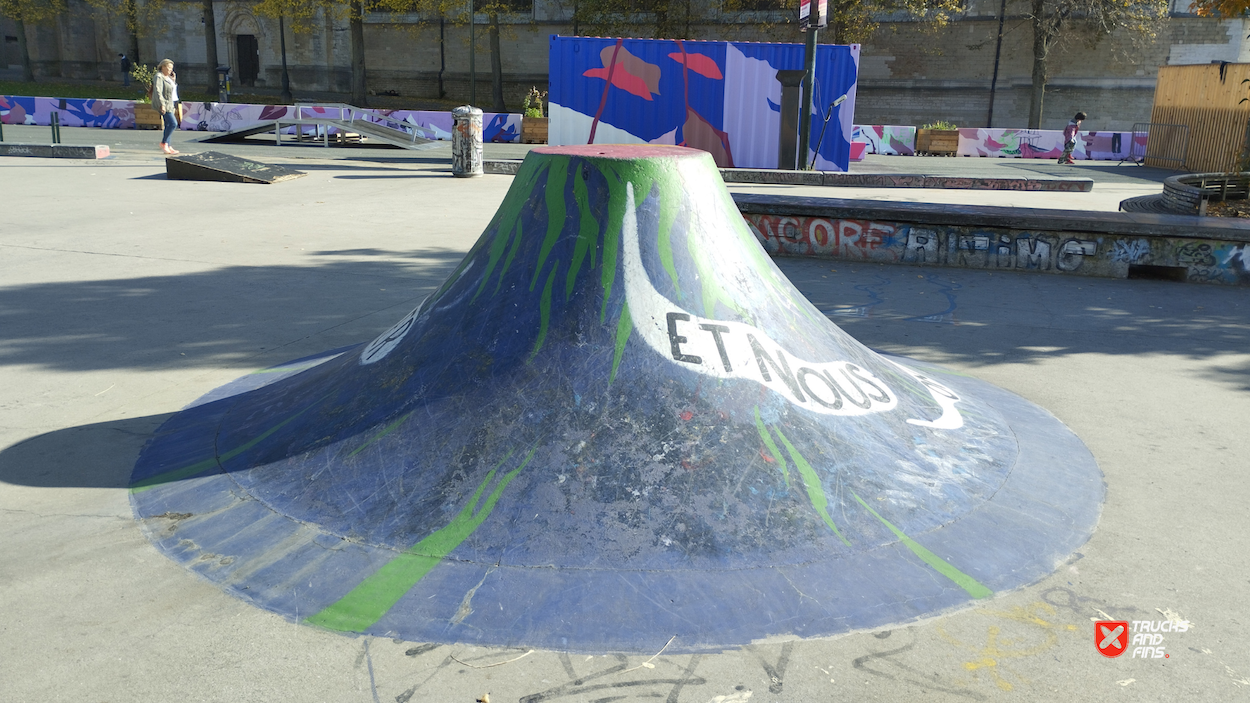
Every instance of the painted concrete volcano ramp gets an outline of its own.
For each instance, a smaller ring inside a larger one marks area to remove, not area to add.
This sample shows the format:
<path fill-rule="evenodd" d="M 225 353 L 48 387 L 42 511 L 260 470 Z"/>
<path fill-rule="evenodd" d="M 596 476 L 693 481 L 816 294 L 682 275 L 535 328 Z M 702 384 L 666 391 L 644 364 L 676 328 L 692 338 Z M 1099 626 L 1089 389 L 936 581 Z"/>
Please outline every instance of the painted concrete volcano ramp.
<path fill-rule="evenodd" d="M 170 419 L 143 451 L 133 474 L 133 506 L 160 550 L 232 593 L 285 616 L 335 630 L 426 641 L 532 646 L 575 651 L 650 651 L 677 635 L 669 651 L 711 650 L 778 635 L 821 636 L 916 618 L 1040 579 L 1086 540 L 1094 529 L 1103 496 L 1102 475 L 1080 440 L 1044 410 L 987 384 L 867 350 L 824 317 L 781 274 L 746 228 L 707 153 L 682 148 L 591 146 L 537 149 L 527 157 L 496 217 L 451 277 L 416 309 L 372 342 L 254 374 L 216 391 Z"/>

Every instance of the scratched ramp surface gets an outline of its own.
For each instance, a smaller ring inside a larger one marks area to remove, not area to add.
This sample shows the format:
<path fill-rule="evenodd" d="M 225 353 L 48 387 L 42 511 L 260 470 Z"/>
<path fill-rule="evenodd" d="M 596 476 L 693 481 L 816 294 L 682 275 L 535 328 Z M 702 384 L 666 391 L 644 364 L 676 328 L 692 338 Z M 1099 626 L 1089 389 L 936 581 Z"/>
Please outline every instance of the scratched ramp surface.
<path fill-rule="evenodd" d="M 1041 579 L 1088 539 L 1097 522 L 1104 491 L 1101 473 L 1081 441 L 1045 410 L 987 383 L 867 349 L 822 316 L 780 273 L 744 224 L 707 153 L 677 147 L 590 146 L 537 149 L 527 157 L 496 217 L 448 280 L 416 309 L 370 343 L 265 370 L 218 389 L 168 420 L 141 454 L 132 479 L 132 502 L 151 539 L 170 557 L 254 604 L 317 627 L 423 641 L 535 646 L 572 651 L 653 651 L 675 634 L 677 651 L 711 650 L 777 635 L 822 636 L 923 617 Z"/>
<path fill-rule="evenodd" d="M 184 154 L 166 157 L 167 178 L 174 180 L 188 180 L 270 184 L 302 177 L 306 173 L 277 166 L 270 165 L 217 152 L 208 151 L 195 154 Z"/>

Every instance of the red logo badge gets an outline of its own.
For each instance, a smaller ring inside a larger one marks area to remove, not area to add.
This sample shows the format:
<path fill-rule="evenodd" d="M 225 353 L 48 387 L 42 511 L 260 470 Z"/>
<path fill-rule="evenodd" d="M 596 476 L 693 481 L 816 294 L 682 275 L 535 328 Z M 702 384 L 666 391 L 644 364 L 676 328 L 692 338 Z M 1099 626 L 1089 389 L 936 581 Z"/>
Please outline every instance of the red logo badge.
<path fill-rule="evenodd" d="M 1095 644 L 1100 654 L 1106 657 L 1112 658 L 1120 656 L 1126 651 L 1129 640 L 1129 621 L 1095 621 Z"/>

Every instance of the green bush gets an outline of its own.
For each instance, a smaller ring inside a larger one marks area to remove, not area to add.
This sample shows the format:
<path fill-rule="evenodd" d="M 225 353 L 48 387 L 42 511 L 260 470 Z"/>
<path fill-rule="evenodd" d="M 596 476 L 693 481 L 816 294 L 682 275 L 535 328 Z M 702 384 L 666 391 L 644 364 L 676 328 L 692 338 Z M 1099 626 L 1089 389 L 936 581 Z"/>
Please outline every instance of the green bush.
<path fill-rule="evenodd" d="M 958 127 L 953 123 L 942 120 L 938 120 L 924 125 L 920 129 L 950 130 L 954 130 Z"/>
<path fill-rule="evenodd" d="M 523 105 L 523 113 L 525 117 L 540 118 L 544 117 L 543 110 L 544 102 L 548 92 L 540 92 L 537 87 L 532 87 L 525 99 Z"/>
<path fill-rule="evenodd" d="M 150 88 L 156 75 L 156 71 L 154 67 L 136 63 L 132 67 L 130 74 L 131 77 L 137 84 L 145 87 L 145 91 L 143 97 L 139 100 L 142 102 L 150 102 Z"/>

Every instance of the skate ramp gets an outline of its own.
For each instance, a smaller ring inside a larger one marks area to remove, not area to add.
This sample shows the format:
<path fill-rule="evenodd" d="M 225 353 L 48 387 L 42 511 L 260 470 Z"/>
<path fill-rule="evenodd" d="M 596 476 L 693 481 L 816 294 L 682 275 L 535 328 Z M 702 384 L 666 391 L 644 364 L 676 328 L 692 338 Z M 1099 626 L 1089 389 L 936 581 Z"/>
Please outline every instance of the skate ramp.
<path fill-rule="evenodd" d="M 314 627 L 423 641 L 529 646 L 581 652 L 653 651 L 674 636 L 669 651 L 715 650 L 776 636 L 823 636 L 930 616 L 1043 578 L 1091 536 L 1104 493 L 1101 473 L 1081 441 L 1045 410 L 987 383 L 866 349 L 813 308 L 772 263 L 744 223 L 707 153 L 678 147 L 592 146 L 537 149 L 526 159 L 494 220 L 449 279 L 413 311 L 371 342 L 253 374 L 207 395 L 169 420 L 146 447 L 135 468 L 131 494 L 136 513 L 158 549 L 237 596 Z"/>

